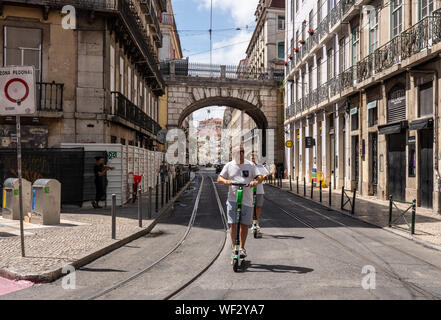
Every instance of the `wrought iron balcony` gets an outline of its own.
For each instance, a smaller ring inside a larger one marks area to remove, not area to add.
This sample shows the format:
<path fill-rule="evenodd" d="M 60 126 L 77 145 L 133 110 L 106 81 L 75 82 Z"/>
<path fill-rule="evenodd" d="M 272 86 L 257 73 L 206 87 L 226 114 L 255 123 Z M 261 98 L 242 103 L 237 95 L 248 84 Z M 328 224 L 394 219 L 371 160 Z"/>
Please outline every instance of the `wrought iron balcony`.
<path fill-rule="evenodd" d="M 317 31 L 319 37 L 319 41 L 320 41 L 328 35 L 329 31 L 329 16 L 324 17 L 318 26 Z"/>
<path fill-rule="evenodd" d="M 321 85 L 318 90 L 318 103 L 321 103 L 328 100 L 329 98 L 329 87 L 328 83 L 325 83 Z"/>
<path fill-rule="evenodd" d="M 342 1 L 340 1 L 331 9 L 330 14 L 330 29 L 340 20 L 342 13 Z"/>
<path fill-rule="evenodd" d="M 37 82 L 37 111 L 62 112 L 63 110 L 63 96 L 64 84 L 60 83 L 50 82 L 52 83 L 42 82 Z"/>
<path fill-rule="evenodd" d="M 354 0 L 342 0 L 342 15 L 345 15 L 354 5 L 356 1 Z"/>
<path fill-rule="evenodd" d="M 339 74 L 339 79 L 340 83 L 339 83 L 341 91 L 342 90 L 343 90 L 353 87 L 354 83 L 354 69 L 355 68 L 351 67 Z"/>
<path fill-rule="evenodd" d="M 118 116 L 129 122 L 146 130 L 156 136 L 161 129 L 160 125 L 139 108 L 119 92 L 112 92 L 112 97 L 115 108 L 114 115 Z"/>
<path fill-rule="evenodd" d="M 20 3 L 28 5 L 46 5 L 58 7 L 62 7 L 66 5 L 71 5 L 77 8 L 85 9 L 104 10 L 116 10 L 116 4 L 117 0 L 12 0 L 10 1 L 2 1 L 5 2 L 16 3 Z"/>
<path fill-rule="evenodd" d="M 441 15 L 435 15 L 425 18 L 416 24 L 403 32 L 384 45 L 377 49 L 358 63 L 357 68 L 357 73 L 356 77 L 359 82 L 366 80 L 374 74 L 381 72 L 403 61 L 441 41 Z"/>
<path fill-rule="evenodd" d="M 330 87 L 330 97 L 334 97 L 336 95 L 340 92 L 340 82 L 338 77 L 335 77 L 329 81 Z"/>

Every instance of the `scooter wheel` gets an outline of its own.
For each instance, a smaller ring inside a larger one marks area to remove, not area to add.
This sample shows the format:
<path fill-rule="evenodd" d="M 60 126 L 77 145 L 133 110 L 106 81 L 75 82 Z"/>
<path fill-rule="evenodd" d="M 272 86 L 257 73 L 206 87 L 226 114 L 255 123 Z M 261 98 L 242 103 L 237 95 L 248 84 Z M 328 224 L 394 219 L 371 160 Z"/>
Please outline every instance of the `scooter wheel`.
<path fill-rule="evenodd" d="M 239 266 L 239 262 L 236 258 L 233 262 L 233 270 L 234 272 L 238 272 Z"/>
<path fill-rule="evenodd" d="M 254 231 L 253 234 L 255 239 L 257 239 L 257 231 Z"/>

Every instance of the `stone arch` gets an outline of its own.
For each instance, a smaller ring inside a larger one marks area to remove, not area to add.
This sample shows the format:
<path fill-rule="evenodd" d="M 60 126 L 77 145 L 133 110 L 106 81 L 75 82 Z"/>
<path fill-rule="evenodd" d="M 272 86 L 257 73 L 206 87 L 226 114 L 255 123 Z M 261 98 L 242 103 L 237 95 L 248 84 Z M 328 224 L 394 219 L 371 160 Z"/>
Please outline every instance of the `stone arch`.
<path fill-rule="evenodd" d="M 267 118 L 262 110 L 256 106 L 245 100 L 232 97 L 216 96 L 212 97 L 201 99 L 192 103 L 183 109 L 180 115 L 178 122 L 178 127 L 181 127 L 185 119 L 192 113 L 200 109 L 211 106 L 225 106 L 235 108 L 243 111 L 249 116 L 253 119 L 259 129 L 268 129 L 268 122 Z"/>

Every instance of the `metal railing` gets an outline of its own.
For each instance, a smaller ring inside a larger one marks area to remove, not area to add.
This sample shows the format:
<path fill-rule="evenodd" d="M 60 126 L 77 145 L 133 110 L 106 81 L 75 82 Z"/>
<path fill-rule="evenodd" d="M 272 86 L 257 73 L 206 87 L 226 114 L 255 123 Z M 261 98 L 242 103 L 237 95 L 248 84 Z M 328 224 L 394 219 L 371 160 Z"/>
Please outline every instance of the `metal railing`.
<path fill-rule="evenodd" d="M 324 102 L 325 101 L 329 99 L 329 87 L 328 83 L 325 83 L 321 85 L 318 90 L 318 103 Z"/>
<path fill-rule="evenodd" d="M 341 90 L 345 90 L 345 89 L 353 87 L 354 83 L 354 68 L 352 67 L 350 67 L 339 75 L 339 81 L 340 81 L 339 85 Z"/>
<path fill-rule="evenodd" d="M 64 84 L 60 83 L 50 82 L 52 83 L 41 82 L 37 82 L 37 95 L 38 99 L 37 104 L 38 102 L 37 109 L 39 111 L 48 111 L 63 112 L 63 98 Z"/>
<path fill-rule="evenodd" d="M 160 125 L 129 100 L 125 96 L 119 92 L 112 92 L 112 97 L 115 108 L 114 114 L 146 130 L 156 136 L 161 129 Z"/>
<path fill-rule="evenodd" d="M 28 5 L 32 4 L 39 5 L 47 5 L 61 7 L 67 5 L 71 5 L 77 8 L 87 9 L 106 10 L 116 10 L 116 0 L 14 0 L 8 2 L 22 3 Z"/>
<path fill-rule="evenodd" d="M 175 25 L 175 23 L 174 18 L 172 14 L 164 13 L 162 13 L 161 16 L 161 23 L 167 25 Z"/>

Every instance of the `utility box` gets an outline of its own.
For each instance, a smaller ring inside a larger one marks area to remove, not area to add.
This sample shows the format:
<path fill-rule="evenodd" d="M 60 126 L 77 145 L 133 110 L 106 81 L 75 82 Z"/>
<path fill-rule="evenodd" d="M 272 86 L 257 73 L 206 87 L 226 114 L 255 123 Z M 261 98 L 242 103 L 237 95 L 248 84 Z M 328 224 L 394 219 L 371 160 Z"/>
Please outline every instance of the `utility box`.
<path fill-rule="evenodd" d="M 32 223 L 47 225 L 56 225 L 60 224 L 61 198 L 61 186 L 60 182 L 54 179 L 40 179 L 35 181 L 32 187 L 32 215 L 31 219 Z"/>
<path fill-rule="evenodd" d="M 4 185 L 3 192 L 2 217 L 5 219 L 16 220 L 20 220 L 20 214 L 19 191 L 19 178 L 10 178 L 5 180 Z M 31 207 L 31 183 L 24 179 L 22 179 L 23 213 L 23 218 L 29 214 Z"/>

